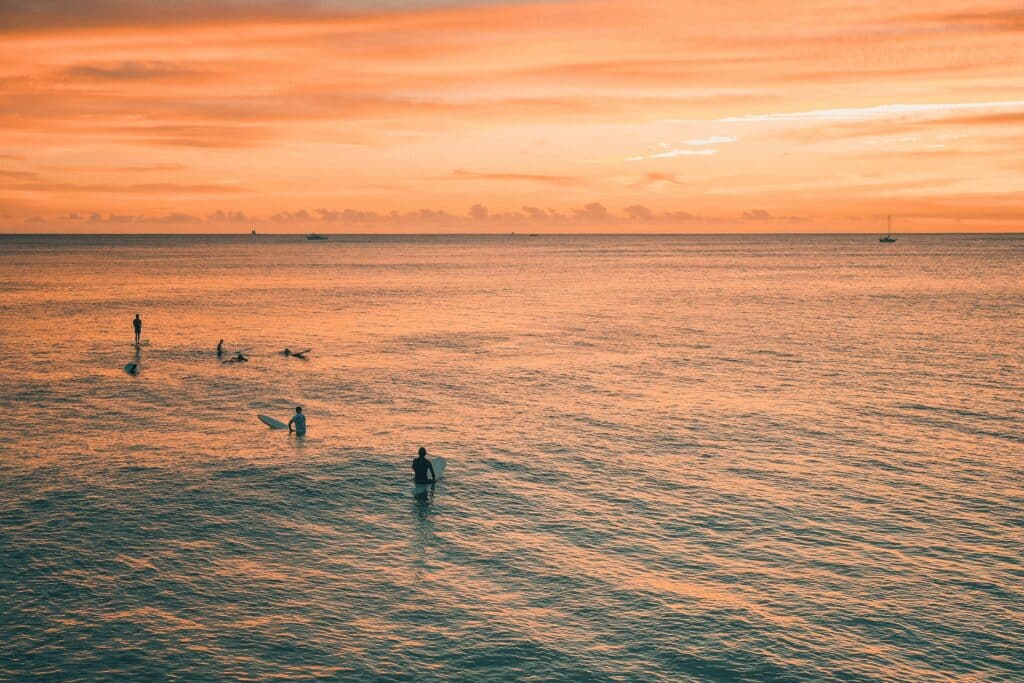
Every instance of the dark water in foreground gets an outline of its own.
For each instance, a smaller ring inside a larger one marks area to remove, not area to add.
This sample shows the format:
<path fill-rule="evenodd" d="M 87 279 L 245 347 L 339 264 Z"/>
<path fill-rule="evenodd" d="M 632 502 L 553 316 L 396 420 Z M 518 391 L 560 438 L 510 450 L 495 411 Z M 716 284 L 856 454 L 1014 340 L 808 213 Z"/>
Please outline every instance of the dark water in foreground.
<path fill-rule="evenodd" d="M 1024 669 L 1024 492 L 1024 326 L 1024 237 L 905 236 L 892 246 L 868 237 L 477 237 L 335 238 L 322 244 L 297 238 L 0 237 L 0 405 L 7 427 L 0 435 L 0 680 L 866 680 L 1017 680 Z M 411 497 L 408 463 L 419 444 L 448 459 L 447 477 L 426 500 Z M 299 403 L 309 414 L 309 434 L 303 441 L 263 427 L 257 412 L 285 419 Z M 132 359 L 130 317 L 138 310 L 145 322 L 137 377 L 121 369 Z M 246 365 L 221 365 L 211 353 L 219 337 L 252 358 Z M 286 346 L 314 349 L 305 362 L 274 353 Z"/>

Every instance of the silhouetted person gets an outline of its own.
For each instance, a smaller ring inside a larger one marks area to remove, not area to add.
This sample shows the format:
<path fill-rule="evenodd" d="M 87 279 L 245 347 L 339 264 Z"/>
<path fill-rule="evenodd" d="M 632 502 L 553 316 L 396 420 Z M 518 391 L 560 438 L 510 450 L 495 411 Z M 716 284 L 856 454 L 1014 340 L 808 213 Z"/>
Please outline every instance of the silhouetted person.
<path fill-rule="evenodd" d="M 295 407 L 295 415 L 293 415 L 288 424 L 290 434 L 293 430 L 291 429 L 294 423 L 294 431 L 297 436 L 304 436 L 306 432 L 306 418 L 302 411 L 302 407 Z"/>
<path fill-rule="evenodd" d="M 139 314 L 137 313 L 134 318 L 133 323 L 135 339 L 135 345 L 140 345 L 140 338 L 142 327 L 142 322 Z"/>
<path fill-rule="evenodd" d="M 418 457 L 412 461 L 412 468 L 414 472 L 414 482 L 418 484 L 435 483 L 435 474 L 431 463 L 426 457 L 427 452 L 424 447 L 420 447 L 418 451 Z M 427 476 L 428 471 L 430 475 L 429 480 Z"/>
<path fill-rule="evenodd" d="M 222 338 L 218 343 L 216 349 L 216 354 L 219 358 L 220 357 L 224 354 L 223 345 L 224 340 Z"/>

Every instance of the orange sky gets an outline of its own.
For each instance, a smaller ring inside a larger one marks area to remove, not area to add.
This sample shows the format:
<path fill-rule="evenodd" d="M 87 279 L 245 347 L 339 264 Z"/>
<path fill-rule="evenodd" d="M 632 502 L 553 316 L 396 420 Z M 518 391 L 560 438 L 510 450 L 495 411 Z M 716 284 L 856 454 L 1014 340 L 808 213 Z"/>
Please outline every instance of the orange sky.
<path fill-rule="evenodd" d="M 1022 231 L 1024 207 L 1024 9 L 1019 0 L 793 1 L 412 2 L 266 1 L 246 10 L 224 0 L 40 0 L 0 4 L 0 232 L 122 232 L 265 232 L 510 231 L 879 231 L 892 213 L 897 231 Z"/>

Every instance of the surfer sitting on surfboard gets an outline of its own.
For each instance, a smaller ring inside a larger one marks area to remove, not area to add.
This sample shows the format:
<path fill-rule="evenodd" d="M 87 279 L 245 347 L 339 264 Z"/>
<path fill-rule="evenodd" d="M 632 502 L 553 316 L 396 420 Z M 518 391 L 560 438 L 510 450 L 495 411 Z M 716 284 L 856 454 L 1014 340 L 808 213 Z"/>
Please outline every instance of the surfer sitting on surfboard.
<path fill-rule="evenodd" d="M 224 351 L 223 346 L 224 341 L 222 338 L 218 343 L 216 349 L 216 354 L 219 358 L 223 355 Z"/>
<path fill-rule="evenodd" d="M 426 459 L 427 450 L 421 446 L 418 451 L 418 457 L 412 461 L 412 468 L 414 471 L 414 482 L 418 484 L 435 483 L 435 475 L 433 467 L 430 461 Z M 429 480 L 427 476 L 428 471 L 430 475 Z"/>
<path fill-rule="evenodd" d="M 288 424 L 290 434 L 294 423 L 294 431 L 297 436 L 304 436 L 306 432 L 306 418 L 302 411 L 301 407 L 295 407 L 295 413 L 289 421 Z"/>

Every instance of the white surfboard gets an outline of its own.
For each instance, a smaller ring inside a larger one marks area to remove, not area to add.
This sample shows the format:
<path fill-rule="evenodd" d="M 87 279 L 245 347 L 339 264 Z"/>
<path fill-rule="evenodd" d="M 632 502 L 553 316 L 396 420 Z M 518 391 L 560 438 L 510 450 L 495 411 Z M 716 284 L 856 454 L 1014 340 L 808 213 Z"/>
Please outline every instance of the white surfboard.
<path fill-rule="evenodd" d="M 446 466 L 446 460 L 441 457 L 436 457 L 431 459 L 431 463 L 434 470 L 435 480 L 440 480 L 443 476 Z"/>
<path fill-rule="evenodd" d="M 287 424 L 279 421 L 271 417 L 261 414 L 257 414 L 258 419 L 269 427 L 273 429 L 286 429 L 288 428 Z"/>
<path fill-rule="evenodd" d="M 435 457 L 433 458 L 429 458 L 433 468 L 435 481 L 437 481 L 441 479 L 446 468 L 446 460 L 441 457 Z M 429 489 L 431 485 L 430 484 L 414 483 L 412 492 L 414 496 L 419 496 L 425 494 Z"/>

